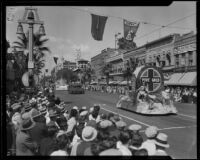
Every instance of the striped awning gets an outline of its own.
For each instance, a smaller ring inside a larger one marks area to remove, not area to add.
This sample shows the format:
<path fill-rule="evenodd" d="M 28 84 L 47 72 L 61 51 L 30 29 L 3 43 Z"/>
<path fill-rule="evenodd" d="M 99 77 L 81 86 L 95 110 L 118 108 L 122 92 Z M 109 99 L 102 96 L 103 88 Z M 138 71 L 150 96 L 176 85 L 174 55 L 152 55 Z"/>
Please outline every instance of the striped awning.
<path fill-rule="evenodd" d="M 195 72 L 188 72 L 186 73 L 176 73 L 172 74 L 170 79 L 166 81 L 164 81 L 164 84 L 167 85 L 177 85 L 192 86 L 196 86 L 197 73 Z"/>
<path fill-rule="evenodd" d="M 166 81 L 164 81 L 164 84 L 167 85 L 179 85 L 179 81 L 182 77 L 184 74 L 185 73 L 176 73 L 172 74 L 170 79 Z"/>
<path fill-rule="evenodd" d="M 197 84 L 196 83 L 197 73 L 195 72 L 188 72 L 186 73 L 185 73 L 183 77 L 179 80 L 179 85 L 192 86 L 196 86 Z"/>

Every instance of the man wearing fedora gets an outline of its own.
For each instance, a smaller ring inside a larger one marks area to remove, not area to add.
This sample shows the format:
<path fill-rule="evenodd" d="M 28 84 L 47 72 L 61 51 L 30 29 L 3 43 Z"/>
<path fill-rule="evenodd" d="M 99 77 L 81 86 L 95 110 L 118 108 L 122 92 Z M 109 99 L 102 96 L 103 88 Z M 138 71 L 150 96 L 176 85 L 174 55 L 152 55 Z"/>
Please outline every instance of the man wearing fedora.
<path fill-rule="evenodd" d="M 37 149 L 37 143 L 35 143 L 31 137 L 30 133 L 30 129 L 32 129 L 35 125 L 35 121 L 34 123 L 31 119 L 27 119 L 23 121 L 20 128 L 20 132 L 17 133 L 16 142 L 16 155 L 19 156 L 28 156 L 35 155 L 35 153 Z"/>
<path fill-rule="evenodd" d="M 159 133 L 156 138 L 155 140 L 156 150 L 155 154 L 153 155 L 158 156 L 168 156 L 167 152 L 166 151 L 167 147 L 168 149 L 170 145 L 168 144 L 167 140 L 168 136 L 167 135 L 163 133 Z"/>
<path fill-rule="evenodd" d="M 31 117 L 32 119 L 35 123 L 34 128 L 33 126 L 30 130 L 30 134 L 34 141 L 37 142 L 38 146 L 40 145 L 41 140 L 47 136 L 47 127 L 45 123 L 43 122 L 42 122 L 44 117 L 38 110 L 34 109 L 33 109 L 31 113 Z"/>

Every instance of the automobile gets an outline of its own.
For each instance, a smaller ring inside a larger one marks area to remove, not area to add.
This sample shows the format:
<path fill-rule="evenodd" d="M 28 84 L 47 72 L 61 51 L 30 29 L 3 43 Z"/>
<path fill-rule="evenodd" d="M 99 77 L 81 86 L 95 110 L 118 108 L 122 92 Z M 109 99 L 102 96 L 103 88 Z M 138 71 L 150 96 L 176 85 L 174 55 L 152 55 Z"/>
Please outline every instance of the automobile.
<path fill-rule="evenodd" d="M 68 90 L 69 86 L 70 85 L 57 85 L 56 88 L 56 90 Z"/>
<path fill-rule="evenodd" d="M 70 86 L 69 84 L 68 93 L 71 94 L 84 94 L 85 92 L 85 91 L 82 85 L 80 84 L 71 84 Z"/>

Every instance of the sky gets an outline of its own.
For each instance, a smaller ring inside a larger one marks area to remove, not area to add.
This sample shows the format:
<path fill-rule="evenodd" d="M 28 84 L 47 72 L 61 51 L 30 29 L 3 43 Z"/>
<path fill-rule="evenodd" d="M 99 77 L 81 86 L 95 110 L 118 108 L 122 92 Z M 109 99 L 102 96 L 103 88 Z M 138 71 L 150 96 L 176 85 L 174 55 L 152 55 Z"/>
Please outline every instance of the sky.
<path fill-rule="evenodd" d="M 119 38 L 123 36 L 123 19 L 125 19 L 134 22 L 140 22 L 140 24 L 134 40 L 137 46 L 140 46 L 164 36 L 175 33 L 183 34 L 192 31 L 196 32 L 196 2 L 180 2 L 173 2 L 170 6 L 162 7 L 143 6 L 139 7 L 130 6 L 128 7 L 106 7 L 68 6 L 33 6 L 38 9 L 38 13 L 40 20 L 44 21 L 44 26 L 46 34 L 45 38 L 49 39 L 45 46 L 49 47 L 52 53 L 47 53 L 45 57 L 45 66 L 44 70 L 48 68 L 49 72 L 56 66 L 53 60 L 53 56 L 59 57 L 59 63 L 61 60 L 62 55 L 65 60 L 75 61 L 77 53 L 77 49 L 81 49 L 81 58 L 89 60 L 94 56 L 100 53 L 105 48 L 115 48 L 115 34 L 120 32 Z M 11 44 L 18 39 L 16 32 L 18 24 L 17 21 L 22 18 L 25 10 L 24 6 L 12 6 L 16 9 L 13 12 L 13 21 L 6 21 L 6 38 Z M 90 13 L 108 17 L 104 31 L 103 40 L 99 41 L 94 40 L 91 34 L 91 17 Z M 172 28 L 166 27 L 149 35 L 145 35 L 160 27 L 155 25 L 166 25 L 180 19 L 183 19 L 173 24 L 169 26 L 178 28 Z M 28 24 L 23 24 L 24 33 L 28 30 Z M 38 31 L 40 25 L 34 25 L 34 32 Z M 8 11 L 11 6 L 6 8 L 8 18 Z M 183 18 L 189 16 L 189 15 L 193 15 L 184 19 Z M 148 24 L 141 23 L 146 21 Z"/>

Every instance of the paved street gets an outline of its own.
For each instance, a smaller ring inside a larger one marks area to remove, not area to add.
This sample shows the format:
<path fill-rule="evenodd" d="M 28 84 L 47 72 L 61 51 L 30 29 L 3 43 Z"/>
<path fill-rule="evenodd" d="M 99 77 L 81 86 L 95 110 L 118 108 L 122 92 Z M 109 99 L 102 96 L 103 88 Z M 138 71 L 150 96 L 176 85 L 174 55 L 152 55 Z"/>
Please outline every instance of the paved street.
<path fill-rule="evenodd" d="M 178 115 L 162 116 L 153 116 L 155 117 L 148 116 L 144 116 L 138 115 L 132 112 L 116 108 L 115 106 L 118 99 L 118 95 L 111 95 L 106 93 L 96 92 L 87 91 L 84 95 L 79 94 L 77 95 L 70 95 L 65 91 L 56 91 L 56 95 L 69 104 L 70 104 L 70 107 L 76 105 L 79 107 L 83 106 L 90 107 L 95 103 L 102 104 L 101 111 L 103 113 L 109 113 L 107 112 L 119 113 L 123 119 L 128 125 L 133 123 L 137 123 L 143 126 L 142 131 L 143 132 L 147 126 L 153 125 L 157 126 L 160 130 L 168 135 L 168 139 L 170 146 L 168 153 L 174 158 L 188 159 L 192 159 L 196 158 L 196 128 L 197 130 L 196 123 L 196 105 L 190 104 L 175 104 L 178 110 Z"/>

